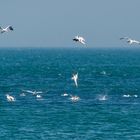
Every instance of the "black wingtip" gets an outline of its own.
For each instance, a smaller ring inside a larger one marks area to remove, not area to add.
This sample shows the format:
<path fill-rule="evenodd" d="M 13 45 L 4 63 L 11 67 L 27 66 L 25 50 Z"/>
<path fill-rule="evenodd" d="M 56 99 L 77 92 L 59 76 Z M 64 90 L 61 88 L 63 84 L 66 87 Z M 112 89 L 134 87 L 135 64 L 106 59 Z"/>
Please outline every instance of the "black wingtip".
<path fill-rule="evenodd" d="M 9 26 L 9 29 L 13 31 L 14 30 L 12 26 Z"/>

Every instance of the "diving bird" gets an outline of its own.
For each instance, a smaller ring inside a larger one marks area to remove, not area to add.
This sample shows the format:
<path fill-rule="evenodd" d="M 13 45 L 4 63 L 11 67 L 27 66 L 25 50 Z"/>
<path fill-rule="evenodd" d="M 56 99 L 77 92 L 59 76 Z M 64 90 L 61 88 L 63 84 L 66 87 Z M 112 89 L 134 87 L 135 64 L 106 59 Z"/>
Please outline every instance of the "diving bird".
<path fill-rule="evenodd" d="M 69 95 L 66 93 L 62 94 L 61 96 L 65 97 Z"/>
<path fill-rule="evenodd" d="M 14 30 L 12 26 L 10 26 L 12 25 L 8 26 L 5 28 L 0 27 L 0 32 L 2 33 L 10 31 L 13 31 Z"/>
<path fill-rule="evenodd" d="M 78 76 L 78 72 L 77 74 L 73 74 L 72 78 L 70 79 L 74 80 L 74 82 L 77 88 L 78 86 L 78 82 L 77 84 Z"/>
<path fill-rule="evenodd" d="M 77 35 L 77 37 L 76 35 L 74 39 L 73 37 L 73 41 L 78 42 L 85 45 L 86 43 L 85 44 L 85 39 L 82 37 Z"/>
<path fill-rule="evenodd" d="M 12 102 L 10 101 L 15 101 L 15 98 L 14 97 L 9 95 L 10 94 L 6 94 L 7 101 Z"/>
<path fill-rule="evenodd" d="M 140 46 L 140 41 L 135 40 L 128 37 L 121 37 L 120 40 L 126 39 L 126 42 L 131 45 L 132 44 L 139 44 Z"/>

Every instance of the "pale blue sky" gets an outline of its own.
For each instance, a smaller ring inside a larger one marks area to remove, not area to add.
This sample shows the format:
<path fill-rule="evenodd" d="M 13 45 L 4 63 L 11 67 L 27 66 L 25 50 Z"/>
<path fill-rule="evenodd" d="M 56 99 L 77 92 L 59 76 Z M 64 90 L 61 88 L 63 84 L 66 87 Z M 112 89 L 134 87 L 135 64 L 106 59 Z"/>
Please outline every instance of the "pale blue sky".
<path fill-rule="evenodd" d="M 89 47 L 104 47 L 123 46 L 123 43 L 118 39 L 123 36 L 128 36 L 140 40 L 140 0 L 1 0 L 0 13 L 0 24 L 3 28 L 8 25 L 12 25 L 16 31 L 0 35 L 0 47 L 6 46 L 25 47 L 37 46 L 40 47 L 72 47 L 75 45 L 72 39 L 75 35 L 80 35 L 85 37 Z"/>

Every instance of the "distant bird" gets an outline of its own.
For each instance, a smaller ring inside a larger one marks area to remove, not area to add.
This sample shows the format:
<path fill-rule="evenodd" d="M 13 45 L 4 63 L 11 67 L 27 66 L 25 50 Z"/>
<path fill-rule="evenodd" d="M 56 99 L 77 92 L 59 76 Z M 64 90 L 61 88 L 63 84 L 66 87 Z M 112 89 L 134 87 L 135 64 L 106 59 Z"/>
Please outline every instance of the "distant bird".
<path fill-rule="evenodd" d="M 24 92 L 31 93 L 34 95 L 39 94 L 37 93 L 42 93 L 42 91 L 35 91 L 27 90 L 23 90 Z"/>
<path fill-rule="evenodd" d="M 139 95 L 134 95 L 135 98 L 139 97 L 137 96 Z"/>
<path fill-rule="evenodd" d="M 124 97 L 128 98 L 132 96 L 128 94 L 124 94 L 123 97 Z"/>
<path fill-rule="evenodd" d="M 85 44 L 85 39 L 83 37 L 79 36 L 75 36 L 75 39 L 74 37 L 73 41 L 78 42 L 85 45 L 86 43 Z"/>
<path fill-rule="evenodd" d="M 135 40 L 128 37 L 123 37 L 119 39 L 121 40 L 126 39 L 127 43 L 131 45 L 132 44 L 139 44 L 140 46 L 140 41 Z"/>
<path fill-rule="evenodd" d="M 0 27 L 0 32 L 2 33 L 10 31 L 13 31 L 14 30 L 12 26 L 8 26 L 5 28 Z"/>
<path fill-rule="evenodd" d="M 78 82 L 77 84 L 78 76 L 78 72 L 77 74 L 73 74 L 72 78 L 70 79 L 74 80 L 74 82 L 77 88 L 78 86 Z"/>
<path fill-rule="evenodd" d="M 16 100 L 15 99 L 14 97 L 9 95 L 10 94 L 6 94 L 7 101 L 11 102 Z"/>
<path fill-rule="evenodd" d="M 69 95 L 67 93 L 63 93 L 65 94 L 60 95 L 65 97 Z"/>
<path fill-rule="evenodd" d="M 36 98 L 42 98 L 42 96 L 40 95 L 36 95 Z"/>

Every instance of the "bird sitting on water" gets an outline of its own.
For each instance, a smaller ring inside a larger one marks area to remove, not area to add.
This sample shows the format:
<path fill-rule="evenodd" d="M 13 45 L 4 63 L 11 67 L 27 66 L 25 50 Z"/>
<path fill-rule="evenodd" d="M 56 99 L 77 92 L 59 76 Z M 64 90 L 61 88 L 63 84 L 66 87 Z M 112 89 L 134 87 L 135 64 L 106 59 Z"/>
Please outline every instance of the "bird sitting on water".
<path fill-rule="evenodd" d="M 15 98 L 14 97 L 9 95 L 10 94 L 6 94 L 7 101 L 11 102 L 15 101 Z"/>

